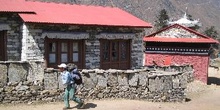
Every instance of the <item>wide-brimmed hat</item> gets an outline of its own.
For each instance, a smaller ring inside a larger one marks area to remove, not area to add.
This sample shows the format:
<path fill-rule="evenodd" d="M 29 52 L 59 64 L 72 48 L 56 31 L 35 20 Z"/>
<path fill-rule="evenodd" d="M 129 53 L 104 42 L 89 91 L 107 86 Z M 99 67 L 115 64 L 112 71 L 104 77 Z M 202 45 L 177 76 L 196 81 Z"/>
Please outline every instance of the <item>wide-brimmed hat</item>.
<path fill-rule="evenodd" d="M 60 68 L 66 68 L 67 66 L 67 65 L 63 63 L 57 66 Z"/>

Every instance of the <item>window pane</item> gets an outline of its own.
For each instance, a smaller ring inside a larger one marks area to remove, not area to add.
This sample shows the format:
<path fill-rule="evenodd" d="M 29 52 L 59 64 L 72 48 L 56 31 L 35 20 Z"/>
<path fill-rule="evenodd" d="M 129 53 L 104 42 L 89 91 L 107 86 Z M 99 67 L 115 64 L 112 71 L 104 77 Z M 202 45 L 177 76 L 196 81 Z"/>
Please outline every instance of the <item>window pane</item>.
<path fill-rule="evenodd" d="M 117 61 L 118 59 L 118 53 L 116 52 L 112 52 L 112 59 L 113 61 Z"/>
<path fill-rule="evenodd" d="M 68 48 L 68 47 L 67 43 L 61 43 L 61 52 L 67 52 Z"/>
<path fill-rule="evenodd" d="M 56 52 L 56 43 L 49 43 L 49 52 Z"/>
<path fill-rule="evenodd" d="M 112 49 L 112 55 L 111 53 L 112 57 L 111 55 L 113 61 L 118 61 L 118 42 L 112 42 L 112 47 L 111 51 Z"/>
<path fill-rule="evenodd" d="M 74 52 L 78 51 L 78 44 L 79 43 L 75 42 L 73 44 L 73 50 Z"/>
<path fill-rule="evenodd" d="M 103 47 L 103 51 L 108 51 L 109 49 L 109 42 L 104 42 Z"/>
<path fill-rule="evenodd" d="M 109 61 L 109 53 L 108 52 L 104 52 L 103 55 L 103 60 L 105 61 Z"/>
<path fill-rule="evenodd" d="M 78 62 L 79 60 L 79 54 L 77 53 L 73 53 L 73 62 Z"/>
<path fill-rule="evenodd" d="M 49 54 L 49 63 L 55 63 L 56 61 L 56 54 Z"/>
<path fill-rule="evenodd" d="M 103 61 L 109 61 L 109 57 L 110 59 L 109 54 L 109 45 L 110 47 L 109 42 L 103 42 L 103 48 L 102 46 L 103 52 L 103 57 L 102 55 Z"/>
<path fill-rule="evenodd" d="M 126 42 L 121 42 L 121 60 L 126 60 L 126 55 L 127 51 L 126 46 L 127 48 Z"/>
<path fill-rule="evenodd" d="M 68 61 L 67 54 L 68 53 L 62 53 L 61 56 L 61 61 L 62 63 L 66 63 Z"/>
<path fill-rule="evenodd" d="M 117 46 L 118 48 L 117 43 L 118 42 L 113 42 L 112 45 L 112 51 L 117 51 Z"/>

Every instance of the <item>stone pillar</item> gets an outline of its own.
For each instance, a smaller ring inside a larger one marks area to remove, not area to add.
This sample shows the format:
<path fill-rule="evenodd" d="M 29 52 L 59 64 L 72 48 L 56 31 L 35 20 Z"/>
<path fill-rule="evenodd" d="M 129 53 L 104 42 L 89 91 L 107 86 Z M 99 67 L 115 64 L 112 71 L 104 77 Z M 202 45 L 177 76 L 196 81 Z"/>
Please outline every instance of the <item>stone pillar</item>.
<path fill-rule="evenodd" d="M 85 58 L 86 68 L 94 69 L 96 68 L 100 68 L 100 44 L 99 40 L 95 39 L 97 40 L 93 39 L 88 39 L 90 40 L 86 40 L 85 43 L 86 47 L 86 51 Z"/>
<path fill-rule="evenodd" d="M 140 33 L 141 34 L 135 34 L 137 35 L 133 36 L 132 40 L 131 49 L 131 63 L 132 69 L 137 68 L 139 68 L 143 66 L 143 37 L 144 35 Z"/>

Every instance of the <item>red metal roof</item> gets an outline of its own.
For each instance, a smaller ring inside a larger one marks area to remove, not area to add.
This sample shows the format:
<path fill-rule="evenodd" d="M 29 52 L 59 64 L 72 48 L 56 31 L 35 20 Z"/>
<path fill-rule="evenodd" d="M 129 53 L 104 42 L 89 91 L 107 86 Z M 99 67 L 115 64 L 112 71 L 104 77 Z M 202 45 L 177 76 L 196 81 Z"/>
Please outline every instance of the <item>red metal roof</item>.
<path fill-rule="evenodd" d="M 106 7 L 97 6 L 75 5 L 68 4 L 41 2 L 28 1 L 20 0 L 0 0 L 1 4 L 0 5 L 0 11 L 5 12 L 35 12 L 35 14 L 33 13 L 19 13 L 20 17 L 25 21 L 23 22 L 38 23 L 42 23 L 63 24 L 67 24 L 86 25 L 91 25 L 112 26 L 133 27 L 149 28 L 152 27 L 151 24 L 144 21 L 118 8 Z"/>
<path fill-rule="evenodd" d="M 165 28 L 150 35 L 144 37 L 143 40 L 147 42 L 169 42 L 173 43 L 171 42 L 188 43 L 220 43 L 216 40 L 212 39 L 212 38 L 199 33 L 194 30 L 191 29 L 180 25 L 179 24 L 176 24 L 169 26 Z M 170 29 L 171 28 L 181 28 L 189 32 L 196 34 L 196 35 L 202 37 L 200 38 L 172 38 L 174 37 L 170 38 L 162 36 L 158 36 L 156 35 L 166 30 Z"/>
<path fill-rule="evenodd" d="M 34 12 L 34 10 L 30 7 L 26 5 L 24 0 L 0 0 L 0 12 Z"/>

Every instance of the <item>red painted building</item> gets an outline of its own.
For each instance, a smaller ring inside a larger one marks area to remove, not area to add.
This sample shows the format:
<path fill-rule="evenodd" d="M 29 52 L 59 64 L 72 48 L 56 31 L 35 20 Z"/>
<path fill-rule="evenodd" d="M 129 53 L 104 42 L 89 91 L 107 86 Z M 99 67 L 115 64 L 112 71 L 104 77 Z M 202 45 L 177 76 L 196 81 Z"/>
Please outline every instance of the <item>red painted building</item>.
<path fill-rule="evenodd" d="M 192 65 L 194 69 L 194 79 L 199 80 L 205 83 L 207 83 L 208 72 L 209 62 L 209 51 L 211 44 L 218 43 L 217 41 L 207 36 L 201 34 L 189 28 L 177 24 L 173 24 L 175 25 L 170 26 L 150 35 L 144 37 L 144 42 L 146 43 L 145 60 L 145 64 L 146 66 L 155 65 L 161 66 L 178 65 Z"/>

